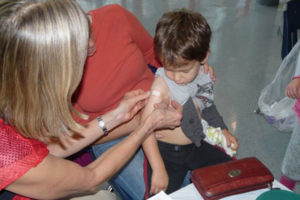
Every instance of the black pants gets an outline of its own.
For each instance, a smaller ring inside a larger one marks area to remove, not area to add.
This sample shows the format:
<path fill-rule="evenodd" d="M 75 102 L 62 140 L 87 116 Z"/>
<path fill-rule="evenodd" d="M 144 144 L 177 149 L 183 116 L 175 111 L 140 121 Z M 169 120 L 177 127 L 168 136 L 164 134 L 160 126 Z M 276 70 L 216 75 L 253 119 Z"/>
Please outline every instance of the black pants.
<path fill-rule="evenodd" d="M 162 157 L 169 177 L 169 184 L 166 193 L 171 193 L 179 189 L 182 184 L 188 170 L 192 170 L 203 167 L 220 163 L 232 160 L 232 158 L 222 151 L 215 147 L 209 144 L 202 140 L 200 147 L 196 147 L 194 144 L 184 145 L 175 145 L 158 141 L 158 144 L 160 151 Z M 151 180 L 152 170 L 149 162 L 147 168 L 148 178 L 148 192 L 151 187 Z"/>

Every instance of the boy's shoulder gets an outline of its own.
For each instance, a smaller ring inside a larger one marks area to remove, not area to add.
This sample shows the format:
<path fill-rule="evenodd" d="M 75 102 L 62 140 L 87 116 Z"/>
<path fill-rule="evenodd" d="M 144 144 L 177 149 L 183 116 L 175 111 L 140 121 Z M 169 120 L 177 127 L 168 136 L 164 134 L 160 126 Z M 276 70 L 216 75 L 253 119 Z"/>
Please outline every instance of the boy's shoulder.
<path fill-rule="evenodd" d="M 152 85 L 151 90 L 152 91 L 156 91 L 156 95 L 157 93 L 158 95 L 157 91 L 158 92 L 161 94 L 168 94 L 169 92 L 169 88 L 167 84 L 163 78 L 164 77 L 158 76 L 157 75 Z"/>

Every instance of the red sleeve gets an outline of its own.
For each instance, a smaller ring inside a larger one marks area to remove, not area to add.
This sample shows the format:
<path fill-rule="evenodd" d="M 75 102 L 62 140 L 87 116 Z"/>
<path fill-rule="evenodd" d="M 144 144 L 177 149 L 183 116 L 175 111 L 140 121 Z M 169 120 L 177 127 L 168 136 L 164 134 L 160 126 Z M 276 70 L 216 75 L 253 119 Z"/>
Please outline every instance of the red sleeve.
<path fill-rule="evenodd" d="M 120 6 L 120 9 L 122 9 L 126 19 L 128 20 L 128 22 L 132 39 L 137 45 L 140 49 L 144 56 L 148 64 L 150 64 L 157 67 L 161 66 L 160 62 L 155 58 L 153 38 L 149 33 L 143 26 L 139 20 L 135 17 L 136 16 L 124 8 Z"/>
<path fill-rule="evenodd" d="M 22 176 L 30 169 L 37 166 L 49 153 L 49 152 L 45 144 L 36 140 L 32 139 L 28 139 L 21 136 L 16 130 L 0 121 L 0 190 L 1 190 L 11 183 L 13 182 Z"/>

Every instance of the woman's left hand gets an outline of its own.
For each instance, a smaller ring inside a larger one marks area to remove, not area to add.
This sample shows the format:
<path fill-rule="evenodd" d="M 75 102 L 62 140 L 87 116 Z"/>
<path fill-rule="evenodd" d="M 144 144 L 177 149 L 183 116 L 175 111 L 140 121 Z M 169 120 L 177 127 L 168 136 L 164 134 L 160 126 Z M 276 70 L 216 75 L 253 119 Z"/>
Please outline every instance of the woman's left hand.
<path fill-rule="evenodd" d="M 213 82 L 214 84 L 216 81 L 216 76 L 214 70 L 211 66 L 206 63 L 203 64 L 204 69 L 204 73 L 209 74 L 211 79 Z"/>
<path fill-rule="evenodd" d="M 210 77 L 214 84 L 216 81 L 216 76 L 213 68 L 209 65 L 208 65 L 207 61 L 208 63 L 208 57 L 209 59 L 211 52 L 210 54 L 210 50 L 208 50 L 207 53 L 206 58 L 200 63 L 203 65 L 204 69 L 204 73 L 208 74 L 209 72 Z"/>
<path fill-rule="evenodd" d="M 124 95 L 123 99 L 120 103 L 118 107 L 114 111 L 116 119 L 119 123 L 122 123 L 130 120 L 131 119 L 145 106 L 150 95 L 150 92 L 144 92 L 143 90 L 139 89 L 140 90 L 136 90 L 128 92 Z"/>

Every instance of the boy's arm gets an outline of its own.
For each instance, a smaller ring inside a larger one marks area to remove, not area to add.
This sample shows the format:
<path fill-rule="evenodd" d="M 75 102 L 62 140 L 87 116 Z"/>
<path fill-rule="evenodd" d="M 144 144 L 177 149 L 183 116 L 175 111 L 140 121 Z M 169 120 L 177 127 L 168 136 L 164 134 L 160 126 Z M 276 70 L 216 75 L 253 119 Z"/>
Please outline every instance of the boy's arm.
<path fill-rule="evenodd" d="M 152 134 L 143 142 L 142 146 L 144 151 L 151 166 L 152 170 L 152 172 L 150 194 L 155 194 L 161 191 L 162 190 L 166 190 L 167 188 L 169 179 L 161 156 L 159 150 L 155 136 Z M 161 77 L 159 77 L 154 80 L 151 91 L 152 93 L 147 104 L 144 109 L 142 115 L 142 120 L 148 116 L 152 111 L 154 108 L 154 104 L 161 102 L 164 98 L 168 97 L 168 88 Z"/>
<path fill-rule="evenodd" d="M 227 145 L 229 147 L 235 150 L 237 149 L 239 145 L 238 144 L 237 138 L 234 136 L 229 132 L 227 127 L 224 122 L 222 117 L 219 113 L 215 105 L 213 103 L 213 105 L 207 108 L 203 109 L 202 114 L 203 119 L 205 119 L 208 123 L 210 125 L 214 127 L 220 127 L 222 130 L 222 132 L 226 139 Z"/>
<path fill-rule="evenodd" d="M 215 105 L 214 104 L 202 110 L 202 117 L 207 121 L 210 126 L 216 127 L 220 127 L 222 129 L 228 129 L 224 122 L 222 117 L 218 111 Z"/>

